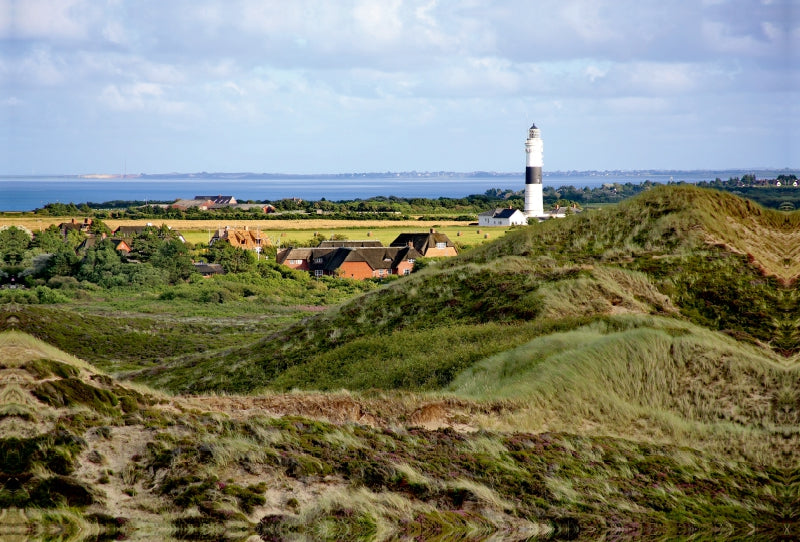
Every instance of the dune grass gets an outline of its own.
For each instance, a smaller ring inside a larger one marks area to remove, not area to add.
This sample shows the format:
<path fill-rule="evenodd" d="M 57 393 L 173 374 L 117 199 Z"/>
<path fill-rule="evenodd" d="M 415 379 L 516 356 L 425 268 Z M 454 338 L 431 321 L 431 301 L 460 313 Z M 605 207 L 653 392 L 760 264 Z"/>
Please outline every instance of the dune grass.
<path fill-rule="evenodd" d="M 457 376 L 447 389 L 458 396 L 482 400 L 511 400 L 521 406 L 501 422 L 485 420 L 494 428 L 506 430 L 547 430 L 633 436 L 730 451 L 734 449 L 752 459 L 769 462 L 776 461 L 774 448 L 781 432 L 788 424 L 775 406 L 794 398 L 785 396 L 787 389 L 793 389 L 800 378 L 797 370 L 786 366 L 783 359 L 753 346 L 739 343 L 727 336 L 666 318 L 623 316 L 613 318 L 613 325 L 599 321 L 575 330 L 547 335 L 491 357 L 470 367 Z"/>

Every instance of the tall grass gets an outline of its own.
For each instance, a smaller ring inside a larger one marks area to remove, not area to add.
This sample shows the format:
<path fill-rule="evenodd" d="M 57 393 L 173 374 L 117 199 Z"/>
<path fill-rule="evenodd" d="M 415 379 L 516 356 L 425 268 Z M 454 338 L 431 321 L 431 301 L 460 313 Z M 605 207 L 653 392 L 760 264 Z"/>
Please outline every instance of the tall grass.
<path fill-rule="evenodd" d="M 487 359 L 462 372 L 447 389 L 458 395 L 484 400 L 509 399 L 521 405 L 500 427 L 508 429 L 576 431 L 673 441 L 697 445 L 707 438 L 715 448 L 743 445 L 742 453 L 773 461 L 776 456 L 769 450 L 784 423 L 775 407 L 786 387 L 798 381 L 797 371 L 786 367 L 780 358 L 750 345 L 739 343 L 724 335 L 666 318 L 629 316 L 611 318 L 612 325 L 597 323 L 575 330 L 536 338 L 525 344 Z"/>

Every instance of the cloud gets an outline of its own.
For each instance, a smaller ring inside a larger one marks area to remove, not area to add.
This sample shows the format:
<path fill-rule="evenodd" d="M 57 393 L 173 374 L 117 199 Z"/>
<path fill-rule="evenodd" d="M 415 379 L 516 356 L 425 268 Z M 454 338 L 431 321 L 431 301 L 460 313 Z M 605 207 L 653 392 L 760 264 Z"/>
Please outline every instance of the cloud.
<path fill-rule="evenodd" d="M 118 15 L 119 2 L 115 0 L 0 0 L 0 38 L 27 39 L 40 39 L 65 43 L 77 41 L 87 42 L 105 34 L 107 38 L 115 36 L 121 28 L 119 22 L 107 23 L 109 16 L 115 19 Z"/>
<path fill-rule="evenodd" d="M 100 94 L 99 100 L 114 110 L 126 112 L 153 112 L 166 115 L 185 114 L 189 112 L 189 108 L 187 104 L 180 101 L 168 99 L 164 86 L 151 83 L 137 83 L 128 85 L 118 85 L 112 84 L 105 87 Z"/>
<path fill-rule="evenodd" d="M 13 87 L 22 82 L 26 85 L 51 87 L 63 84 L 67 79 L 68 70 L 64 59 L 59 55 L 53 53 L 47 46 L 38 46 L 18 62 L 12 64 L 12 72 L 16 80 L 10 82 Z"/>
<path fill-rule="evenodd" d="M 330 158 L 358 153 L 347 148 L 349 140 L 376 147 L 374 133 L 395 137 L 393 148 L 414 148 L 415 155 L 452 156 L 436 132 L 496 134 L 512 130 L 520 117 L 536 116 L 550 124 L 584 128 L 598 119 L 618 118 L 620 129 L 629 121 L 632 130 L 642 130 L 647 116 L 702 122 L 685 116 L 689 106 L 720 102 L 713 120 L 718 124 L 744 110 L 775 116 L 771 104 L 798 99 L 800 32 L 797 0 L 752 1 L 574 0 L 459 0 L 339 0 L 332 2 L 301 0 L 0 0 L 0 76 L 9 94 L 25 98 L 24 107 L 17 107 L 20 121 L 46 126 L 57 112 L 69 120 L 62 123 L 78 129 L 106 114 L 128 126 L 139 125 L 145 135 L 162 129 L 166 119 L 203 135 L 225 128 L 225 134 L 246 133 L 242 140 L 264 140 L 287 156 L 291 133 L 306 137 L 332 134 Z M 47 104 L 49 115 L 26 119 L 43 104 Z M 783 118 L 797 119 L 797 108 L 784 108 Z"/>
<path fill-rule="evenodd" d="M 0 101 L 0 105 L 8 107 L 16 107 L 20 106 L 24 104 L 24 102 L 15 96 L 11 96 Z"/>

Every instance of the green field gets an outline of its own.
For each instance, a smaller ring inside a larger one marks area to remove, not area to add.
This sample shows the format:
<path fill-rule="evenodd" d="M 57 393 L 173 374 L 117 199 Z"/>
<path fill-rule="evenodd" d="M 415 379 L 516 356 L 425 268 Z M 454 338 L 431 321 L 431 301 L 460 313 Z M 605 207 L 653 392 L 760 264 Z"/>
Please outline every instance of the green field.
<path fill-rule="evenodd" d="M 354 240 L 380 240 L 386 247 L 399 235 L 403 233 L 426 232 L 430 229 L 405 226 L 399 227 L 390 225 L 385 225 L 356 228 L 349 227 L 337 228 L 317 228 L 313 227 L 305 229 L 259 229 L 262 234 L 270 238 L 271 242 L 281 247 L 286 247 L 298 243 L 306 244 L 317 236 L 324 236 L 329 239 L 334 236 L 345 239 Z M 445 234 L 460 247 L 473 247 L 485 242 L 500 238 L 509 230 L 505 228 L 491 228 L 472 226 L 466 224 L 457 226 L 444 226 L 434 225 L 435 230 Z M 210 236 L 209 230 L 184 230 L 180 230 L 188 242 L 195 243 L 208 243 Z"/>

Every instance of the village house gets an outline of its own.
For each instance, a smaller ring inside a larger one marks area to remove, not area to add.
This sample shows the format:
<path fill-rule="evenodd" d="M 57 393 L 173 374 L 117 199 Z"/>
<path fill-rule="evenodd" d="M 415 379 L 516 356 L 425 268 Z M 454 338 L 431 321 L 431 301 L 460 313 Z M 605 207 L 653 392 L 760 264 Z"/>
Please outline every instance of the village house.
<path fill-rule="evenodd" d="M 520 210 L 510 208 L 498 208 L 478 214 L 478 225 L 486 227 L 508 227 L 516 225 L 527 225 L 527 218 Z"/>
<path fill-rule="evenodd" d="M 226 225 L 226 227 L 215 231 L 209 242 L 209 247 L 218 242 L 226 242 L 234 247 L 253 251 L 260 253 L 264 247 L 271 247 L 271 241 L 269 237 L 264 235 L 258 230 L 251 230 L 247 225 L 242 229 L 232 228 Z"/>
<path fill-rule="evenodd" d="M 226 196 L 219 195 L 215 196 L 195 196 L 194 200 L 203 201 L 210 201 L 213 205 L 220 206 L 227 206 L 236 205 L 238 200 L 233 196 Z"/>
<path fill-rule="evenodd" d="M 98 237 L 94 236 L 84 239 L 76 249 L 76 252 L 80 253 L 96 246 L 99 242 L 108 238 L 106 234 L 102 234 Z M 123 256 L 127 256 L 131 251 L 131 242 L 128 238 L 128 240 L 111 237 L 110 240 L 113 244 L 115 250 Z"/>
<path fill-rule="evenodd" d="M 221 274 L 225 274 L 225 270 L 223 268 L 221 264 L 216 263 L 194 262 L 193 265 L 196 272 L 200 274 L 204 278 L 208 278 L 214 275 Z"/>
<path fill-rule="evenodd" d="M 149 228 L 159 229 L 151 223 L 148 223 L 144 225 L 125 225 L 117 227 L 116 229 L 112 231 L 112 237 L 121 239 L 126 241 L 129 245 L 135 237 L 143 234 Z M 166 227 L 174 237 L 184 243 L 186 242 L 185 237 L 178 231 L 173 229 L 169 226 Z"/>
<path fill-rule="evenodd" d="M 317 277 L 326 275 L 357 279 L 378 278 L 393 275 L 410 275 L 417 258 L 422 255 L 410 246 L 397 247 L 367 246 L 363 247 L 341 246 L 336 247 L 298 248 L 291 247 L 279 252 L 277 256 L 277 263 L 282 264 L 294 269 L 305 270 Z"/>
<path fill-rule="evenodd" d="M 443 257 L 456 256 L 458 253 L 454 244 L 446 234 L 436 232 L 435 228 L 426 233 L 401 233 L 390 245 L 390 247 L 398 247 L 411 246 L 420 254 L 425 257 Z"/>
<path fill-rule="evenodd" d="M 380 240 L 326 240 L 319 243 L 319 248 L 334 248 L 345 247 L 356 248 L 379 247 L 384 247 Z"/>
<path fill-rule="evenodd" d="M 58 227 L 64 240 L 66 241 L 70 231 L 74 231 L 88 233 L 93 222 L 91 218 L 86 218 L 82 221 L 79 221 L 73 218 L 70 222 L 59 223 Z"/>
<path fill-rule="evenodd" d="M 207 211 L 215 205 L 212 200 L 183 199 L 179 199 L 170 204 L 170 208 L 182 210 L 186 210 L 190 208 L 196 208 L 200 210 Z"/>
<path fill-rule="evenodd" d="M 234 196 L 226 196 L 218 195 L 216 196 L 196 196 L 192 199 L 179 199 L 169 205 L 172 208 L 184 210 L 191 208 L 196 208 L 200 210 L 206 210 L 234 206 L 238 203 Z"/>
<path fill-rule="evenodd" d="M 257 203 L 249 203 L 245 204 L 238 204 L 231 206 L 238 210 L 250 211 L 254 209 L 258 209 L 265 214 L 270 213 L 275 213 L 276 209 L 273 205 L 269 204 Z"/>
<path fill-rule="evenodd" d="M 211 197 L 199 196 L 193 199 L 179 199 L 168 206 L 173 209 L 186 210 L 191 208 L 195 208 L 202 211 L 225 208 L 231 208 L 246 211 L 257 209 L 264 213 L 272 213 L 276 212 L 276 208 L 272 204 L 258 203 L 247 203 L 241 204 L 236 202 L 236 199 L 232 196 L 217 196 Z"/>

